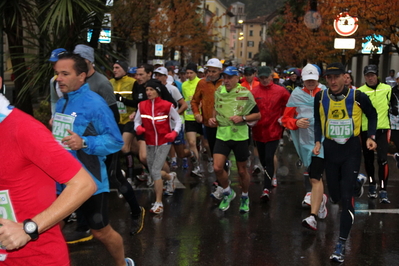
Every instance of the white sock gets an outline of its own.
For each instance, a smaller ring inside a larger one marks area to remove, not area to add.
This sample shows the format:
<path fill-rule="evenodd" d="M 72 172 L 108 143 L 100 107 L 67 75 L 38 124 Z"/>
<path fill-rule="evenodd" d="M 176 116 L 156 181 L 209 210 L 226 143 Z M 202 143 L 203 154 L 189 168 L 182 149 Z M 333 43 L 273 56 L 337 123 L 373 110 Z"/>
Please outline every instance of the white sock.
<path fill-rule="evenodd" d="M 231 189 L 229 185 L 228 187 L 223 189 L 223 193 L 230 194 L 231 194 Z"/>

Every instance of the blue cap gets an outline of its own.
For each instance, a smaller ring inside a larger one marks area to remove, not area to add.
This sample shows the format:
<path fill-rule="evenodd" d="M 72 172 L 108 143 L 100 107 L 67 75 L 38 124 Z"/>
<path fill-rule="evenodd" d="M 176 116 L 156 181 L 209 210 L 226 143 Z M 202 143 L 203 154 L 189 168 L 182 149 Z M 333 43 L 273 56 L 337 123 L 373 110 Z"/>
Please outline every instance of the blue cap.
<path fill-rule="evenodd" d="M 133 67 L 129 68 L 129 69 L 127 73 L 130 74 L 136 74 L 137 68 L 138 67 Z"/>
<path fill-rule="evenodd" d="M 67 50 L 63 48 L 58 48 L 54 50 L 51 53 L 51 55 L 48 61 L 53 62 L 57 62 L 59 58 L 60 53 L 65 52 L 67 52 Z"/>
<path fill-rule="evenodd" d="M 239 72 L 237 68 L 233 66 L 228 66 L 223 72 L 223 73 L 228 75 L 231 76 L 237 75 L 238 77 Z"/>

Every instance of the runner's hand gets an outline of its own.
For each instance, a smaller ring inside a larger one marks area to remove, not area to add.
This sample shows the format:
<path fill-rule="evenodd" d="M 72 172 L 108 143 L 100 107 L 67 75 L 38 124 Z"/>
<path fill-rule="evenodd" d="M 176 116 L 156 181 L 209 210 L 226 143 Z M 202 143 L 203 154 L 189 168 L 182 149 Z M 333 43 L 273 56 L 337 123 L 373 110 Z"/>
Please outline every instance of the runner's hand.
<path fill-rule="evenodd" d="M 6 219 L 0 218 L 0 242 L 1 246 L 0 247 L 3 249 L 12 250 L 20 248 L 26 245 L 26 243 L 30 241 L 31 239 L 29 235 L 27 235 L 23 229 L 23 224 L 21 223 L 17 223 Z"/>
<path fill-rule="evenodd" d="M 82 149 L 83 145 L 83 140 L 79 135 L 72 131 L 68 129 L 67 128 L 67 132 L 71 135 L 70 136 L 64 137 L 62 140 L 63 143 L 67 145 L 72 150 L 78 150 Z"/>

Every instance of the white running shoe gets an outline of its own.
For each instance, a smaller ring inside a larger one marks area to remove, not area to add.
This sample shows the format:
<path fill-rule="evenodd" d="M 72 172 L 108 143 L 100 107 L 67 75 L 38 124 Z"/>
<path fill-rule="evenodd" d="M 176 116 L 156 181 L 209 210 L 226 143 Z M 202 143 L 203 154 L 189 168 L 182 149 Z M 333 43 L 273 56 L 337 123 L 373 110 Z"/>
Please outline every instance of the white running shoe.
<path fill-rule="evenodd" d="M 213 190 L 215 191 L 211 193 L 211 196 L 215 198 L 216 199 L 220 200 L 222 199 L 224 195 L 223 192 L 223 188 L 220 186 L 216 186 L 215 190 Z"/>
<path fill-rule="evenodd" d="M 191 172 L 192 174 L 198 177 L 203 177 L 203 174 L 201 172 L 200 166 L 196 166 Z"/>
<path fill-rule="evenodd" d="M 327 201 L 327 195 L 325 194 L 323 194 L 323 197 L 318 214 L 318 218 L 323 219 L 325 219 L 328 213 L 326 205 Z"/>
<path fill-rule="evenodd" d="M 174 182 L 176 178 L 176 176 L 177 176 L 175 172 L 170 172 L 169 175 L 171 176 L 171 180 L 166 181 L 166 192 L 165 190 L 164 194 L 169 196 L 173 195 L 173 194 L 175 190 L 175 186 Z"/>
<path fill-rule="evenodd" d="M 155 214 L 159 214 L 163 212 L 163 206 L 162 202 L 156 202 L 152 205 L 154 206 L 150 209 L 150 213 L 151 212 Z"/>
<path fill-rule="evenodd" d="M 303 220 L 302 221 L 302 225 L 307 228 L 313 230 L 317 231 L 317 222 L 314 216 L 312 215 L 311 215 Z"/>
<path fill-rule="evenodd" d="M 302 202 L 302 207 L 307 208 L 311 206 L 311 192 L 310 192 L 306 193 L 306 194 Z"/>
<path fill-rule="evenodd" d="M 277 184 L 277 178 L 274 176 L 272 179 L 271 183 L 272 187 L 277 187 L 278 182 Z"/>

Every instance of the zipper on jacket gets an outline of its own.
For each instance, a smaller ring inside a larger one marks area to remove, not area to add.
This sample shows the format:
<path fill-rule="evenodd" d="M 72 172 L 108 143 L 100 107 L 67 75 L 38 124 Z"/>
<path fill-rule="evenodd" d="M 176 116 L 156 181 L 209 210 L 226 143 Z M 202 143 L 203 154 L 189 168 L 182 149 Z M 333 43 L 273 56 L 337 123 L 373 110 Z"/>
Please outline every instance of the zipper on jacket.
<path fill-rule="evenodd" d="M 63 113 L 64 113 L 69 100 L 69 98 L 67 94 L 64 94 L 64 99 L 66 99 L 66 101 L 63 107 L 62 112 Z"/>

